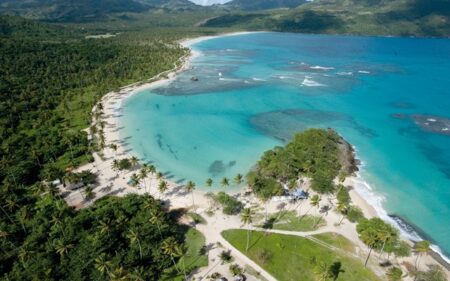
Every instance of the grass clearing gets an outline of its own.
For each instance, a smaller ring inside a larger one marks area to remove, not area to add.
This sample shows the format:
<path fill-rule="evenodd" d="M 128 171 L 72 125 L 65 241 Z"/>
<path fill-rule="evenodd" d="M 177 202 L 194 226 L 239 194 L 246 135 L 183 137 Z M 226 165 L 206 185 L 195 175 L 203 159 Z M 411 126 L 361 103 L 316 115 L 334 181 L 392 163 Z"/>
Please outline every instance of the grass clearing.
<path fill-rule="evenodd" d="M 279 214 L 272 215 L 267 222 L 258 226 L 260 227 L 269 229 L 273 229 L 291 231 L 313 231 L 318 229 L 321 227 L 326 225 L 326 221 L 318 216 L 309 215 L 303 216 L 297 216 L 297 213 L 294 211 L 287 211 Z"/>
<path fill-rule="evenodd" d="M 163 281 L 180 281 L 184 280 L 183 269 L 186 268 L 186 272 L 188 273 L 198 268 L 204 267 L 208 265 L 208 259 L 207 255 L 201 253 L 201 249 L 205 244 L 205 237 L 197 230 L 191 227 L 186 234 L 185 243 L 187 247 L 185 255 L 178 261 L 177 266 L 181 271 L 179 274 L 172 266 L 160 280 Z"/>
<path fill-rule="evenodd" d="M 187 215 L 197 224 L 207 224 L 207 221 L 199 214 L 192 212 L 187 213 Z"/>
<path fill-rule="evenodd" d="M 227 230 L 222 233 L 223 237 L 239 250 L 261 266 L 276 278 L 281 281 L 289 281 L 293 280 L 306 281 L 313 281 L 317 279 L 315 272 L 315 267 L 313 261 L 324 263 L 328 266 L 341 262 L 340 272 L 335 280 L 348 281 L 381 281 L 374 273 L 365 268 L 362 261 L 339 252 L 334 251 L 317 244 L 310 240 L 297 236 L 285 235 L 252 231 L 250 241 L 250 249 L 245 253 L 247 234 L 247 230 Z M 341 240 L 338 236 L 326 234 L 317 238 L 331 241 L 333 245 L 337 240 Z"/>

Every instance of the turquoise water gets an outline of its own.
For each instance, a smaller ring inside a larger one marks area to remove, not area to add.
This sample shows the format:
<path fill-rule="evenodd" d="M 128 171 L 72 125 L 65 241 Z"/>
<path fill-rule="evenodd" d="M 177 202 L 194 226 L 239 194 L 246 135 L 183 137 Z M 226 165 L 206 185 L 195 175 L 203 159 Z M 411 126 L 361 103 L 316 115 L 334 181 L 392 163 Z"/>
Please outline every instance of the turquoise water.
<path fill-rule="evenodd" d="M 365 37 L 305 35 L 270 33 L 256 33 L 244 35 L 220 37 L 195 44 L 193 48 L 203 54 L 192 61 L 192 69 L 183 73 L 172 83 L 159 88 L 141 92 L 127 99 L 123 107 L 122 134 L 130 148 L 147 161 L 151 161 L 170 178 L 177 181 L 194 180 L 201 187 L 209 176 L 215 180 L 215 188 L 220 188 L 218 183 L 223 176 L 231 178 L 238 173 L 246 173 L 264 151 L 289 139 L 294 132 L 313 127 L 333 127 L 357 148 L 358 157 L 363 161 L 361 176 L 383 200 L 383 206 L 390 214 L 394 214 L 413 224 L 436 243 L 446 254 L 450 253 L 450 135 L 446 126 L 450 126 L 450 40 L 442 39 L 381 38 Z M 195 76 L 199 81 L 191 80 Z"/>

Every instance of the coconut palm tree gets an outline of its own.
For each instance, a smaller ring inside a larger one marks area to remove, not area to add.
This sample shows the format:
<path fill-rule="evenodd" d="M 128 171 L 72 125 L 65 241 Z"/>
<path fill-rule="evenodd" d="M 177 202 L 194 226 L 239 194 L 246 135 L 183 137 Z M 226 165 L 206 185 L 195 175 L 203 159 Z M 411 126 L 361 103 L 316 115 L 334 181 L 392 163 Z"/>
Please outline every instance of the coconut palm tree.
<path fill-rule="evenodd" d="M 425 240 L 417 242 L 414 246 L 414 251 L 415 251 L 417 255 L 415 263 L 415 268 L 417 271 L 417 269 L 419 265 L 419 258 L 423 255 L 427 254 L 430 250 L 430 242 L 426 240 Z"/>
<path fill-rule="evenodd" d="M 138 231 L 133 229 L 131 229 L 126 236 L 130 241 L 131 244 L 137 244 L 139 248 L 140 258 L 142 261 L 142 250 L 140 242 L 140 235 Z"/>
<path fill-rule="evenodd" d="M 168 238 L 162 242 L 161 247 L 162 250 L 164 254 L 168 255 L 171 259 L 174 266 L 177 271 L 180 272 L 180 271 L 177 266 L 175 261 L 175 257 L 180 257 L 181 255 L 181 250 L 178 243 L 175 239 L 174 237 L 170 237 Z"/>
<path fill-rule="evenodd" d="M 213 180 L 210 178 L 209 177 L 206 181 L 206 183 L 207 187 L 211 187 L 213 183 Z"/>
<path fill-rule="evenodd" d="M 118 148 L 117 144 L 111 143 L 109 146 L 109 147 L 114 153 L 115 156 Z"/>
<path fill-rule="evenodd" d="M 130 277 L 128 273 L 122 266 L 116 268 L 109 273 L 109 277 L 111 281 L 125 281 L 131 279 L 128 277 Z"/>
<path fill-rule="evenodd" d="M 74 245 L 67 242 L 61 240 L 57 240 L 54 247 L 55 247 L 56 252 L 62 257 L 63 257 L 69 253 L 70 249 L 74 248 Z"/>
<path fill-rule="evenodd" d="M 107 274 L 109 275 L 110 271 L 110 269 L 112 266 L 112 262 L 108 260 L 108 259 L 105 253 L 101 253 L 94 261 L 94 266 L 102 275 L 106 273 Z"/>
<path fill-rule="evenodd" d="M 378 239 L 383 242 L 382 247 L 379 254 L 378 258 L 380 259 L 383 252 L 386 244 L 392 237 L 392 233 L 390 231 L 386 230 L 380 230 L 380 232 L 378 234 Z"/>
<path fill-rule="evenodd" d="M 149 221 L 151 224 L 155 224 L 157 226 L 159 234 L 162 240 L 162 238 L 163 238 L 161 229 L 161 225 L 163 222 L 163 214 L 159 212 L 158 211 L 153 209 L 153 210 L 150 211 L 150 216 Z"/>
<path fill-rule="evenodd" d="M 360 239 L 369 247 L 369 251 L 367 257 L 365 261 L 365 267 L 367 267 L 367 264 L 369 260 L 371 253 L 373 249 L 379 241 L 378 239 L 378 235 L 379 235 L 377 231 L 373 229 L 368 229 L 368 230 L 363 232 L 360 236 Z"/>
<path fill-rule="evenodd" d="M 112 166 L 111 166 L 114 171 L 116 171 L 116 177 L 119 177 L 119 173 L 120 167 L 119 161 L 116 159 L 114 159 L 112 163 Z"/>
<path fill-rule="evenodd" d="M 94 199 L 96 195 L 91 186 L 86 186 L 84 189 L 85 198 L 88 200 L 90 200 Z"/>
<path fill-rule="evenodd" d="M 250 226 L 253 221 L 253 214 L 254 216 L 252 209 L 248 208 L 244 208 L 241 214 L 241 222 L 246 225 L 247 225 L 248 229 L 247 230 L 247 238 L 246 251 L 248 251 L 250 238 Z"/>
<path fill-rule="evenodd" d="M 162 180 L 161 180 L 158 187 L 161 194 L 165 193 L 167 190 L 168 189 L 168 185 L 166 181 Z"/>
<path fill-rule="evenodd" d="M 221 186 L 224 187 L 230 186 L 229 185 L 229 179 L 227 177 L 223 177 L 225 178 L 222 178 L 221 182 Z"/>
<path fill-rule="evenodd" d="M 238 185 L 242 184 L 243 182 L 243 177 L 239 172 L 234 179 L 235 183 Z"/>
<path fill-rule="evenodd" d="M 313 270 L 317 277 L 317 280 L 320 281 L 324 281 L 331 277 L 330 274 L 330 270 L 328 264 L 327 264 L 324 262 L 317 262 L 317 264 L 315 265 Z"/>
<path fill-rule="evenodd" d="M 310 204 L 311 208 L 316 207 L 316 212 L 315 212 L 316 214 L 315 215 L 317 216 L 317 210 L 319 207 L 321 201 L 321 197 L 320 196 L 316 194 L 317 195 L 312 196 L 311 201 L 310 199 Z M 314 227 L 316 224 L 316 218 L 314 218 Z"/>
<path fill-rule="evenodd" d="M 336 209 L 342 216 L 338 224 L 338 225 L 342 225 L 341 224 L 344 218 L 346 213 L 347 213 L 349 205 L 344 202 L 338 202 L 336 208 Z"/>
<path fill-rule="evenodd" d="M 143 180 L 145 188 L 145 192 L 147 192 L 147 189 L 146 178 L 148 175 L 148 168 L 143 166 L 140 170 L 139 174 L 139 178 Z"/>
<path fill-rule="evenodd" d="M 185 187 L 186 192 L 191 193 L 192 197 L 192 206 L 195 207 L 194 200 L 194 193 L 193 191 L 195 190 L 195 186 L 196 186 L 194 182 L 192 181 L 188 181 Z"/>
<path fill-rule="evenodd" d="M 131 181 L 131 186 L 136 187 L 137 185 L 138 187 L 140 183 L 140 179 L 139 176 L 135 173 L 133 173 L 130 178 L 130 179 L 132 182 Z"/>
<path fill-rule="evenodd" d="M 59 227 L 61 232 L 63 235 L 64 238 L 65 236 L 65 234 L 63 226 L 62 227 L 63 222 L 61 217 L 59 216 L 52 216 L 51 223 L 53 223 L 53 224 L 58 226 Z"/>
<path fill-rule="evenodd" d="M 137 166 L 139 162 L 139 159 L 137 157 L 133 156 L 130 158 L 130 162 L 133 167 Z"/>

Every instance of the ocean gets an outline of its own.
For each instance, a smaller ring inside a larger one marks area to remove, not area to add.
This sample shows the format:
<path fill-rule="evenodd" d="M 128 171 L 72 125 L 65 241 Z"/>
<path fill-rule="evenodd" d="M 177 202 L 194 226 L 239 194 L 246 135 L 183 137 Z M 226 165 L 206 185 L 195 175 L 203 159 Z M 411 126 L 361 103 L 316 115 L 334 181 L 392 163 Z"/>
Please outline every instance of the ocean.
<path fill-rule="evenodd" d="M 420 235 L 431 240 L 448 256 L 450 249 L 450 39 L 426 39 L 292 34 L 263 32 L 219 37 L 197 42 L 191 47 L 200 54 L 191 61 L 191 69 L 178 75 L 174 81 L 158 88 L 143 91 L 124 100 L 120 122 L 124 128 L 121 134 L 130 148 L 144 160 L 152 163 L 170 179 L 177 182 L 192 180 L 203 190 L 208 190 L 205 184 L 207 177 L 214 180 L 213 190 L 223 189 L 219 184 L 222 177 L 234 178 L 237 173 L 245 174 L 252 168 L 263 152 L 289 140 L 294 133 L 309 128 L 334 128 L 356 148 L 358 158 L 362 161 L 358 190 L 388 220 L 387 214 L 400 218 L 415 230 L 403 226 L 403 231 L 410 236 Z"/>

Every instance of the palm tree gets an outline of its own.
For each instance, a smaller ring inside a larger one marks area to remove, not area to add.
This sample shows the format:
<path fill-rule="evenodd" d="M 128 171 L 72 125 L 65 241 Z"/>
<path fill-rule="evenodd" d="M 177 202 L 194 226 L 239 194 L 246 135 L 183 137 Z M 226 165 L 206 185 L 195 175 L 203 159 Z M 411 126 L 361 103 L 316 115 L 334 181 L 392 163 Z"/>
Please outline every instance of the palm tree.
<path fill-rule="evenodd" d="M 146 193 L 147 191 L 147 189 L 146 180 L 145 180 L 148 175 L 148 168 L 146 167 L 142 167 L 139 174 L 140 180 L 141 178 L 144 182 L 145 190 Z M 146 165 L 145 163 L 144 165 Z"/>
<path fill-rule="evenodd" d="M 206 183 L 207 187 L 211 187 L 213 183 L 213 180 L 210 178 L 209 177 L 206 181 Z"/>
<path fill-rule="evenodd" d="M 317 215 L 317 210 L 319 207 L 321 201 L 321 197 L 320 196 L 316 194 L 317 195 L 312 196 L 311 200 L 310 201 L 311 208 L 314 207 L 316 207 L 316 217 Z M 316 224 L 316 218 L 314 218 L 314 227 Z"/>
<path fill-rule="evenodd" d="M 417 269 L 419 265 L 419 258 L 423 255 L 427 254 L 430 250 L 430 242 L 426 240 L 425 240 L 417 242 L 414 246 L 414 251 L 415 251 L 417 255 L 415 263 L 415 268 L 417 271 Z"/>
<path fill-rule="evenodd" d="M 318 279 L 316 280 L 320 281 L 323 281 L 330 277 L 330 270 L 328 265 L 324 262 L 318 262 L 315 266 L 313 272 L 317 275 Z"/>
<path fill-rule="evenodd" d="M 160 172 L 157 172 L 156 174 L 156 178 L 159 180 L 163 179 L 164 175 Z"/>
<path fill-rule="evenodd" d="M 94 261 L 95 262 L 94 266 L 102 275 L 106 273 L 109 275 L 110 273 L 110 269 L 112 265 L 112 262 L 108 260 L 106 255 L 105 253 L 101 253 Z"/>
<path fill-rule="evenodd" d="M 116 171 L 116 177 L 119 177 L 119 173 L 120 167 L 119 161 L 116 159 L 114 159 L 112 163 L 112 166 L 111 166 L 114 171 Z"/>
<path fill-rule="evenodd" d="M 67 243 L 66 242 L 61 240 L 57 240 L 57 241 L 54 247 L 55 247 L 56 252 L 62 257 L 68 254 L 69 250 L 73 248 L 74 246 L 73 244 Z"/>
<path fill-rule="evenodd" d="M 46 185 L 42 182 L 38 182 L 32 186 L 31 189 L 33 193 L 33 195 L 39 195 L 44 193 L 47 189 Z"/>
<path fill-rule="evenodd" d="M 194 182 L 192 181 L 188 181 L 188 182 L 185 187 L 186 192 L 191 193 L 192 197 L 192 206 L 195 207 L 194 200 L 194 193 L 193 191 L 195 190 L 195 186 L 196 186 Z"/>
<path fill-rule="evenodd" d="M 376 230 L 372 229 L 368 229 L 368 230 L 363 232 L 360 236 L 360 238 L 369 248 L 369 252 L 367 257 L 365 261 L 365 267 L 367 267 L 367 264 L 369 260 L 371 253 L 373 249 L 379 241 L 378 238 L 378 233 Z"/>
<path fill-rule="evenodd" d="M 85 198 L 88 200 L 90 200 L 94 199 L 96 195 L 91 186 L 86 186 L 84 189 Z"/>
<path fill-rule="evenodd" d="M 129 280 L 129 275 L 127 271 L 122 267 L 118 267 L 109 273 L 109 277 L 111 281 L 124 281 Z"/>
<path fill-rule="evenodd" d="M 137 164 L 138 166 L 139 160 L 137 157 L 133 156 L 130 158 L 130 162 L 133 167 L 135 167 Z"/>
<path fill-rule="evenodd" d="M 163 238 L 161 229 L 161 225 L 163 222 L 163 214 L 159 212 L 156 210 L 151 210 L 150 215 L 149 223 L 154 224 L 157 226 L 159 234 L 160 234 L 161 239 Z"/>
<path fill-rule="evenodd" d="M 227 177 L 223 177 L 225 178 L 222 178 L 221 183 L 222 187 L 230 186 L 229 185 L 229 179 Z"/>
<path fill-rule="evenodd" d="M 156 173 L 156 169 L 154 165 L 148 165 L 148 169 L 147 167 L 149 173 L 154 174 Z"/>
<path fill-rule="evenodd" d="M 169 255 L 172 261 L 175 268 L 179 273 L 180 271 L 177 266 L 174 258 L 177 257 L 181 256 L 181 250 L 178 243 L 175 239 L 174 237 L 170 237 L 168 238 L 162 242 L 161 247 L 162 250 L 164 254 Z"/>
<path fill-rule="evenodd" d="M 116 154 L 118 147 L 116 144 L 113 143 L 108 146 L 114 151 L 114 154 Z"/>
<path fill-rule="evenodd" d="M 242 184 L 243 182 L 243 177 L 239 172 L 234 179 L 235 183 L 238 185 Z"/>
<path fill-rule="evenodd" d="M 110 223 L 111 223 L 109 219 L 107 219 L 99 221 L 99 225 L 100 224 L 97 228 L 98 228 L 101 234 L 109 233 L 111 230 L 111 228 Z"/>
<path fill-rule="evenodd" d="M 381 230 L 378 234 L 378 239 L 383 242 L 383 244 L 378 257 L 380 259 L 383 252 L 386 244 L 392 237 L 392 233 L 389 231 L 385 230 Z"/>
<path fill-rule="evenodd" d="M 140 184 L 140 180 L 139 176 L 135 173 L 133 173 L 130 178 L 131 182 L 131 186 L 135 187 L 139 185 Z"/>
<path fill-rule="evenodd" d="M 130 241 L 131 244 L 137 244 L 139 248 L 140 256 L 141 261 L 142 259 L 142 250 L 140 242 L 140 236 L 138 231 L 132 229 L 128 232 L 127 237 Z"/>
<path fill-rule="evenodd" d="M 51 222 L 55 225 L 59 226 L 60 229 L 62 234 L 63 234 L 63 237 L 65 237 L 65 234 L 63 226 L 62 227 L 63 222 L 61 218 L 62 217 L 56 216 L 52 216 L 52 218 Z"/>
<path fill-rule="evenodd" d="M 246 225 L 247 225 L 248 229 L 247 230 L 247 239 L 246 250 L 247 252 L 249 247 L 250 233 L 250 225 L 253 221 L 253 211 L 249 208 L 244 208 L 241 214 L 241 222 Z"/>
<path fill-rule="evenodd" d="M 161 180 L 158 187 L 161 194 L 165 193 L 167 191 L 168 187 L 167 182 L 163 180 Z"/>
<path fill-rule="evenodd" d="M 338 224 L 338 225 L 342 225 L 341 224 L 344 218 L 346 213 L 347 213 L 349 205 L 344 202 L 338 202 L 337 207 L 336 205 L 336 209 L 342 216 Z"/>

